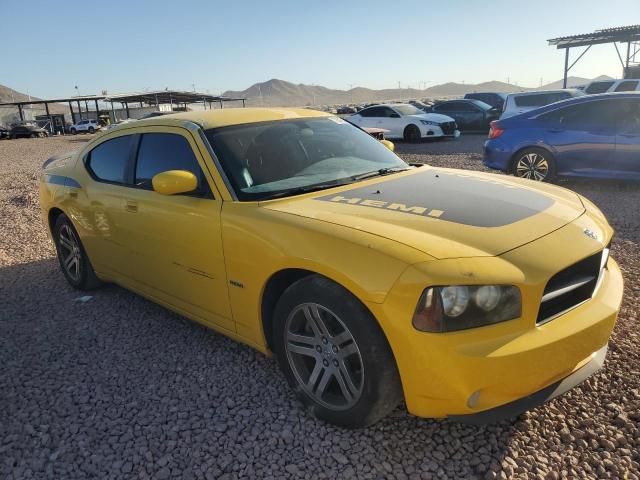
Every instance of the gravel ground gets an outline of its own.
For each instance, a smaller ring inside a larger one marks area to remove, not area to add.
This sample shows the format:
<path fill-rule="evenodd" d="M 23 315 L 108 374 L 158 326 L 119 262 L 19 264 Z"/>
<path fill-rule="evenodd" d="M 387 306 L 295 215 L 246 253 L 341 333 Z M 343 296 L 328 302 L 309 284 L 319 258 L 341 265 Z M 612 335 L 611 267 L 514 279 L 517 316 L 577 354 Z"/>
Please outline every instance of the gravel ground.
<path fill-rule="evenodd" d="M 391 417 L 361 431 L 344 431 L 311 419 L 300 407 L 288 389 L 274 361 L 113 285 L 97 291 L 85 304 L 63 279 L 39 217 L 36 180 L 42 161 L 51 155 L 81 146 L 89 137 L 77 137 L 0 141 L 0 421 L 0 478 L 411 478 L 640 478 L 640 342 L 637 313 L 640 307 L 640 185 L 597 182 L 562 182 L 593 200 L 607 214 L 617 233 L 612 252 L 623 268 L 626 281 L 624 303 L 611 345 L 605 369 L 561 398 L 521 416 L 517 421 L 482 427 L 414 418 L 400 406 Z M 481 170 L 482 135 L 464 135 L 458 140 L 414 145 L 397 144 L 397 150 L 405 159 L 446 166 Z"/>

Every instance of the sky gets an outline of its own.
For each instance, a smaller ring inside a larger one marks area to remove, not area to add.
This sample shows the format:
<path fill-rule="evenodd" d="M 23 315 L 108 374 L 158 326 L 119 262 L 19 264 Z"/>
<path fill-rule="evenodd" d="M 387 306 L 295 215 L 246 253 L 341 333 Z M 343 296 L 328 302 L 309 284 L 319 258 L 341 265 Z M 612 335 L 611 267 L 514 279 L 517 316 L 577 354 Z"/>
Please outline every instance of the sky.
<path fill-rule="evenodd" d="M 470 83 L 497 80 L 533 87 L 562 78 L 564 52 L 546 44 L 549 38 L 589 32 L 603 28 L 640 24 L 640 0 L 547 0 L 439 1 L 339 0 L 181 1 L 112 0 L 95 2 L 24 0 L 0 0 L 0 41 L 5 47 L 0 58 L 0 84 L 41 98 L 82 94 L 115 93 L 172 88 L 216 94 L 226 90 L 242 90 L 253 84 L 273 78 L 340 89 L 358 86 L 373 88 L 422 88 L 450 81 Z M 569 74 L 591 78 L 602 74 L 621 77 L 621 67 L 613 45 L 594 46 Z M 571 57 L 576 58 L 581 50 L 575 48 Z"/>

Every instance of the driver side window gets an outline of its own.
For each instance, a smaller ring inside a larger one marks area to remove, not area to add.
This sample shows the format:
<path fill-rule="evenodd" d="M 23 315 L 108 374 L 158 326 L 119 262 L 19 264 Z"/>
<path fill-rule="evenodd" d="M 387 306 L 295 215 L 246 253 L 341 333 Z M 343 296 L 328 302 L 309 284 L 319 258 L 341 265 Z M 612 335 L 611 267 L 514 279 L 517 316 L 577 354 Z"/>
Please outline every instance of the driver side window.
<path fill-rule="evenodd" d="M 146 133 L 141 136 L 139 145 L 135 170 L 135 185 L 140 188 L 152 190 L 152 178 L 158 174 L 170 170 L 184 170 L 193 173 L 198 180 L 199 190 L 209 191 L 205 178 L 189 142 L 182 135 L 167 133 Z"/>

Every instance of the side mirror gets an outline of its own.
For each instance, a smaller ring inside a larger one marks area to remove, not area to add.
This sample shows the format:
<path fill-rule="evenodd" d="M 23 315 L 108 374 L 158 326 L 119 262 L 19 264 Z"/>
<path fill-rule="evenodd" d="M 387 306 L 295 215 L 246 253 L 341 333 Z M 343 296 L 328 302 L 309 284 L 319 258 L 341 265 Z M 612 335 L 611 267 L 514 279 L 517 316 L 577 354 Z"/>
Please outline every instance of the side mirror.
<path fill-rule="evenodd" d="M 181 170 L 169 170 L 155 175 L 152 179 L 153 190 L 158 193 L 165 195 L 170 195 L 191 192 L 197 189 L 198 185 L 198 181 L 195 175 L 189 171 Z"/>
<path fill-rule="evenodd" d="M 381 143 L 387 148 L 391 151 L 393 152 L 395 147 L 393 143 L 391 141 L 387 140 L 380 140 L 380 144 Z"/>

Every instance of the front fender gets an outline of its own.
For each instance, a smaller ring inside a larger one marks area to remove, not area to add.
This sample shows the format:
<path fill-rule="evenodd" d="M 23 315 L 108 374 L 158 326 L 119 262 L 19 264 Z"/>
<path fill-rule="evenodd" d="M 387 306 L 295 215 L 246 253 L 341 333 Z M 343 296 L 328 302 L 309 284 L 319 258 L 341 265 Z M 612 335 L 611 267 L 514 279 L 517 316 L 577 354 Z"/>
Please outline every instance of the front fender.
<path fill-rule="evenodd" d="M 266 284 L 275 273 L 288 269 L 300 269 L 320 274 L 340 284 L 365 304 L 381 304 L 394 283 L 410 264 L 431 259 L 428 255 L 393 241 L 357 230 L 312 219 L 270 210 L 246 203 L 226 203 L 223 208 L 223 243 L 232 312 L 239 334 L 261 345 L 266 345 L 261 318 L 261 299 Z"/>

